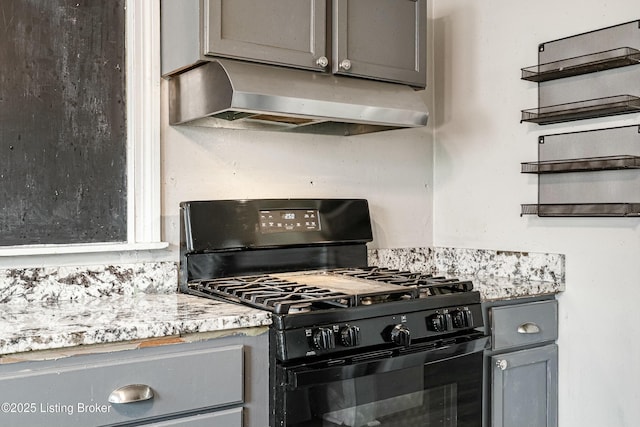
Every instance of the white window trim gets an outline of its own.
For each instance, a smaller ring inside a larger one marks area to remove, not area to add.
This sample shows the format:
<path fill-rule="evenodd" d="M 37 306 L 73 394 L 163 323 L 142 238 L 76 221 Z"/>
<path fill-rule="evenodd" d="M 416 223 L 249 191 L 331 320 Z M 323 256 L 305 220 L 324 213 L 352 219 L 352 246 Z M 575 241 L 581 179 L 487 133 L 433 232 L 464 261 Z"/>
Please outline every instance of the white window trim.
<path fill-rule="evenodd" d="M 53 245 L 21 245 L 0 247 L 0 256 L 37 255 L 132 251 L 161 249 L 166 248 L 169 243 L 161 242 L 160 123 L 160 2 L 156 0 L 127 0 L 126 16 L 127 130 L 127 242 Z"/>

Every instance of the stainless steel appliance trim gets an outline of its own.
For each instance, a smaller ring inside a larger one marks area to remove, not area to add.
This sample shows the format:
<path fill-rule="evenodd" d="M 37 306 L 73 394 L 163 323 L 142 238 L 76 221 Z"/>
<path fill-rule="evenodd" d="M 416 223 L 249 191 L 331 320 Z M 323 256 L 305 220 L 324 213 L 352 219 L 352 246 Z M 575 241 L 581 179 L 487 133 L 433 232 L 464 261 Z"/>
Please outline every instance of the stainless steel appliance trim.
<path fill-rule="evenodd" d="M 170 124 L 174 125 L 192 122 L 203 126 L 245 128 L 333 133 L 327 124 L 348 125 L 350 133 L 364 133 L 392 128 L 419 127 L 427 125 L 428 111 L 419 94 L 411 88 L 405 85 L 360 79 L 225 59 L 216 59 L 169 78 L 169 106 Z"/>

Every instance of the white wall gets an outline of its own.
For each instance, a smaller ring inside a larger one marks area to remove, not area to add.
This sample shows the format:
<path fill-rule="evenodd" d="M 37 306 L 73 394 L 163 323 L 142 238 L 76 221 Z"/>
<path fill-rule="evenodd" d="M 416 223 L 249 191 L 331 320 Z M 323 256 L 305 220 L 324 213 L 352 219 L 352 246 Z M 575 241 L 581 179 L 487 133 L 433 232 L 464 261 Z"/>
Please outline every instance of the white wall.
<path fill-rule="evenodd" d="M 640 343 L 640 313 L 636 306 L 640 299 L 640 219 L 548 219 L 519 216 L 521 203 L 535 203 L 537 199 L 536 176 L 519 173 L 521 162 L 537 160 L 537 137 L 541 135 L 640 123 L 640 115 L 632 115 L 545 126 L 519 123 L 520 110 L 537 107 L 537 84 L 520 80 L 520 68 L 536 65 L 539 43 L 640 18 L 637 0 L 599 1 L 592 0 L 536 1 L 527 2 L 508 0 L 434 0 L 433 24 L 435 35 L 435 112 L 434 242 L 436 246 L 464 247 L 562 253 L 566 254 L 567 292 L 560 296 L 560 427 L 636 427 L 640 419 Z"/>
<path fill-rule="evenodd" d="M 432 239 L 431 233 L 432 191 L 432 142 L 430 133 L 424 129 L 346 137 L 286 134 L 269 132 L 226 130 L 181 126 L 183 127 L 165 127 L 163 147 L 163 210 L 164 238 L 174 246 L 179 242 L 178 203 L 186 200 L 254 198 L 356 197 L 368 199 L 374 223 L 374 247 L 398 247 L 431 245 Z"/>

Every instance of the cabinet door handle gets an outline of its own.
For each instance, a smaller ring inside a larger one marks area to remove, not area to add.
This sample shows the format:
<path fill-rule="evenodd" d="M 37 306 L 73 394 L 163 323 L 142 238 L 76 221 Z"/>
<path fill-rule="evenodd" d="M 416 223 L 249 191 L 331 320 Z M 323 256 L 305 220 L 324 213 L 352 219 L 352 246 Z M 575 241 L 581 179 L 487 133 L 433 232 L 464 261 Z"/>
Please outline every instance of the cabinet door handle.
<path fill-rule="evenodd" d="M 522 324 L 518 327 L 517 332 L 521 334 L 536 334 L 541 332 L 540 327 L 535 323 L 531 322 L 527 322 Z"/>
<path fill-rule="evenodd" d="M 340 62 L 340 68 L 346 71 L 350 70 L 352 66 L 352 64 L 350 60 L 349 59 L 345 59 Z"/>
<path fill-rule="evenodd" d="M 108 399 L 109 403 L 122 404 L 127 404 L 149 400 L 154 398 L 153 390 L 148 385 L 140 384 L 131 384 L 119 388 L 111 392 Z"/>
<path fill-rule="evenodd" d="M 500 369 L 504 371 L 505 370 L 508 368 L 508 363 L 506 360 L 502 359 L 503 360 L 497 360 L 496 362 L 496 366 Z"/>
<path fill-rule="evenodd" d="M 328 66 L 329 62 L 327 57 L 323 56 L 322 56 L 316 60 L 316 65 L 322 68 L 326 68 Z"/>

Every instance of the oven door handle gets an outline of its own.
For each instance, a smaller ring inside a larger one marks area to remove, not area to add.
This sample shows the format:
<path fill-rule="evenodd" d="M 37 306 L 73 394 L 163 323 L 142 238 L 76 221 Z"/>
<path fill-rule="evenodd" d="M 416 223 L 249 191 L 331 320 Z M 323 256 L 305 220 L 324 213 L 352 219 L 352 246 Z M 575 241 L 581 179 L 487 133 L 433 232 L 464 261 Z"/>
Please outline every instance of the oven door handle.
<path fill-rule="evenodd" d="M 335 366 L 312 368 L 309 365 L 285 368 L 287 387 L 293 389 L 351 379 L 415 367 L 463 356 L 482 351 L 488 346 L 489 337 L 482 337 L 473 340 L 444 346 L 433 349 L 419 351 L 388 357 L 381 357 L 365 361 Z"/>

